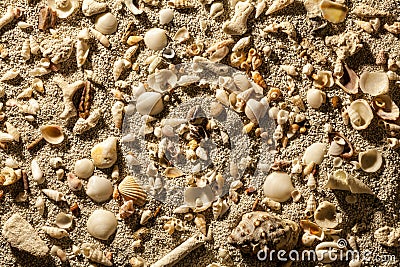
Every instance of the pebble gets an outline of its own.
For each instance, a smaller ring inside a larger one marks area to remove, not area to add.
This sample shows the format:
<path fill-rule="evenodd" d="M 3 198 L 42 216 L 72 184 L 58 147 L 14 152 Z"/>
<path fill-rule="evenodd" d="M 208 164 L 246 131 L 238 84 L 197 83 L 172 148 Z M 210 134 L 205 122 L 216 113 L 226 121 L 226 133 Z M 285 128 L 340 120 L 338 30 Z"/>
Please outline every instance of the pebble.
<path fill-rule="evenodd" d="M 92 156 L 94 166 L 98 167 L 99 168 L 108 168 L 114 165 L 114 164 L 117 160 L 117 140 L 119 140 L 115 137 L 109 137 L 109 138 L 102 142 L 94 146 L 91 151 L 91 158 Z"/>

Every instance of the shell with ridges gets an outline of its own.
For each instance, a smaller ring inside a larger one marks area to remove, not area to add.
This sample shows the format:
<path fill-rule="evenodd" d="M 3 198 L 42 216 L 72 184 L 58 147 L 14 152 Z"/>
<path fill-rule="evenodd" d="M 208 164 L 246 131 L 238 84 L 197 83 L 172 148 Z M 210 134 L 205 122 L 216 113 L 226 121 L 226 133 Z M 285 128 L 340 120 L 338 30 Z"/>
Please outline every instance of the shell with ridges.
<path fill-rule="evenodd" d="M 358 100 L 353 101 L 347 109 L 348 115 L 350 119 L 350 122 L 353 128 L 357 130 L 362 130 L 367 128 L 371 122 L 374 116 L 371 108 L 366 100 L 362 99 L 358 99 Z"/>
<path fill-rule="evenodd" d="M 133 176 L 127 176 L 121 182 L 118 186 L 118 189 L 121 195 L 127 200 L 133 200 L 134 204 L 141 206 L 146 202 L 147 196 L 146 192 L 142 189 L 142 187 L 138 184 Z"/>
<path fill-rule="evenodd" d="M 108 34 L 112 34 L 117 31 L 118 23 L 117 18 L 111 13 L 105 13 L 97 16 L 95 23 L 95 29 L 102 33 L 108 35 Z"/>
<path fill-rule="evenodd" d="M 58 228 L 56 227 L 44 226 L 43 225 L 42 230 L 50 236 L 57 239 L 60 239 L 69 235 L 67 231 L 64 229 Z"/>

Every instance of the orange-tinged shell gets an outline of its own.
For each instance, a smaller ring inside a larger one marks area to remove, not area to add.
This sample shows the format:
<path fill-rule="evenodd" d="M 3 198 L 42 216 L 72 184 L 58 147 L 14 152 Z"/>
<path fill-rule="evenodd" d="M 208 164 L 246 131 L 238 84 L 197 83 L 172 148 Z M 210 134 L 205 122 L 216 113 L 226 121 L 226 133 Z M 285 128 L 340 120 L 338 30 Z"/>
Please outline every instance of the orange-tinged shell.
<path fill-rule="evenodd" d="M 123 181 L 119 184 L 118 189 L 120 193 L 126 201 L 131 200 L 136 204 L 136 205 L 141 206 L 146 202 L 147 196 L 146 192 L 142 189 L 142 187 L 138 184 L 133 176 L 126 176 Z"/>
<path fill-rule="evenodd" d="M 64 135 L 62 127 L 57 125 L 43 125 L 45 126 L 41 126 L 40 129 L 42 136 L 48 143 L 53 144 L 60 144 L 64 139 Z"/>

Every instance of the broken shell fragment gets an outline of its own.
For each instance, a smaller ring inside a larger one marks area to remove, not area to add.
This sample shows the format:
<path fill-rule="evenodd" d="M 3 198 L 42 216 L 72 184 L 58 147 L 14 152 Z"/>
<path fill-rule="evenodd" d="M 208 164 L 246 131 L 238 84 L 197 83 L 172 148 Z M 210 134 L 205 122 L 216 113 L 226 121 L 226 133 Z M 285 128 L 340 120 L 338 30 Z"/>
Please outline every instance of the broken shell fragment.
<path fill-rule="evenodd" d="M 226 21 L 223 25 L 222 28 L 225 33 L 231 35 L 240 35 L 244 34 L 247 30 L 247 20 L 249 16 L 252 12 L 254 8 L 252 4 L 248 1 L 244 2 L 239 1 L 235 6 L 235 12 L 233 17 L 230 21 Z M 289 0 L 292 1 L 294 0 Z"/>
<path fill-rule="evenodd" d="M 358 157 L 360 166 L 363 171 L 367 172 L 375 172 L 379 170 L 382 164 L 382 156 L 380 152 L 378 150 L 374 149 L 370 149 L 364 152 L 360 152 Z"/>
<path fill-rule="evenodd" d="M 184 206 L 192 209 L 196 212 L 200 212 L 205 210 L 209 208 L 212 204 L 212 203 L 215 199 L 215 196 L 210 186 L 207 185 L 203 187 L 190 187 L 184 190 Z"/>
<path fill-rule="evenodd" d="M 118 138 L 114 137 L 109 137 L 104 141 L 94 146 L 91 151 L 91 156 L 93 160 L 93 163 L 96 167 L 101 168 L 108 168 L 114 165 L 117 160 L 117 144 Z"/>
<path fill-rule="evenodd" d="M 367 101 L 363 99 L 359 99 L 354 101 L 353 101 L 347 109 L 347 111 L 352 127 L 357 130 L 362 130 L 367 128 L 371 122 L 374 116 L 371 108 Z"/>
<path fill-rule="evenodd" d="M 386 95 L 381 95 L 374 97 L 374 98 L 372 102 L 373 107 L 376 112 L 377 115 L 384 120 L 396 120 L 399 118 L 400 112 L 399 108 L 396 104 L 391 98 L 390 96 Z"/>
<path fill-rule="evenodd" d="M 259 120 L 264 117 L 267 111 L 267 108 L 263 104 L 258 101 L 254 99 L 249 99 L 247 102 L 244 110 L 246 115 L 250 120 L 252 122 L 256 124 L 257 124 L 261 121 Z"/>
<path fill-rule="evenodd" d="M 145 33 L 144 40 L 145 44 L 149 49 L 157 51 L 161 50 L 167 46 L 167 41 L 168 43 L 167 36 L 165 30 L 158 28 L 153 28 L 149 30 Z"/>
<path fill-rule="evenodd" d="M 21 170 L 14 170 L 10 167 L 5 166 L 7 167 L 2 168 L 0 174 L 0 185 L 4 185 L 5 186 L 13 184 L 19 180 L 22 176 Z"/>
<path fill-rule="evenodd" d="M 98 15 L 95 21 L 95 29 L 101 33 L 106 35 L 111 34 L 112 34 L 117 31 L 118 23 L 117 19 L 113 14 L 109 13 L 104 13 L 99 15 Z"/>
<path fill-rule="evenodd" d="M 373 195 L 374 194 L 372 190 L 364 183 L 361 180 L 354 177 L 349 176 L 347 180 L 348 186 L 349 184 L 350 190 L 351 192 L 357 194 L 369 194 Z"/>
<path fill-rule="evenodd" d="M 314 214 L 314 218 L 316 222 L 320 227 L 327 228 L 334 228 L 340 223 L 340 219 L 336 211 L 336 206 L 328 201 L 324 201 L 319 204 Z"/>
<path fill-rule="evenodd" d="M 182 43 L 189 39 L 190 37 L 190 35 L 188 29 L 185 27 L 183 27 L 179 29 L 178 30 L 175 35 L 174 35 L 172 39 L 175 41 L 179 42 L 177 43 Z"/>
<path fill-rule="evenodd" d="M 73 222 L 73 216 L 69 214 L 65 214 L 64 212 L 60 212 L 56 217 L 55 224 L 59 227 L 63 229 L 67 229 L 71 227 Z"/>
<path fill-rule="evenodd" d="M 273 173 L 269 174 L 265 180 L 263 187 L 264 194 L 271 199 L 278 202 L 284 202 L 288 200 L 291 196 L 291 193 L 294 189 L 291 179 L 289 175 L 283 172 L 271 172 Z"/>
<path fill-rule="evenodd" d="M 328 180 L 325 186 L 325 188 L 350 191 L 350 189 L 347 183 L 347 181 L 348 175 L 346 171 L 341 170 L 337 170 L 331 175 L 329 175 Z"/>
<path fill-rule="evenodd" d="M 381 227 L 374 232 L 374 238 L 381 244 L 385 246 L 392 247 L 399 247 L 400 245 L 400 228 L 397 228 L 386 226 L 382 227 Z"/>
<path fill-rule="evenodd" d="M 87 231 L 94 237 L 103 240 L 108 240 L 110 236 L 114 234 L 117 228 L 118 223 L 116 218 L 112 212 L 105 210 L 95 210 L 90 216 L 87 222 Z"/>
<path fill-rule="evenodd" d="M 314 79 L 313 84 L 315 87 L 320 89 L 323 88 L 328 88 L 333 86 L 334 84 L 334 79 L 331 71 L 318 71 L 317 74 L 313 74 L 312 77 Z"/>
<path fill-rule="evenodd" d="M 328 0 L 322 0 L 320 4 L 320 9 L 324 18 L 330 22 L 335 23 L 339 23 L 344 21 L 346 17 L 348 10 L 348 8 L 343 4 L 336 2 Z"/>
<path fill-rule="evenodd" d="M 47 2 L 49 7 L 57 13 L 57 17 L 62 18 L 66 18 L 72 14 L 75 10 L 75 9 L 79 7 L 79 0 L 48 0 Z"/>
<path fill-rule="evenodd" d="M 386 73 L 384 72 L 368 72 L 366 71 L 361 74 L 359 82 L 360 87 L 363 92 L 371 95 L 374 96 L 380 95 L 388 93 L 389 89 L 389 79 Z"/>
<path fill-rule="evenodd" d="M 125 200 L 133 200 L 133 203 L 139 206 L 142 206 L 146 202 L 147 196 L 146 192 L 142 189 L 142 187 L 138 184 L 133 176 L 126 176 L 121 182 L 118 186 L 118 190 L 120 194 L 124 197 Z"/>
<path fill-rule="evenodd" d="M 98 2 L 94 0 L 83 0 L 82 5 L 82 11 L 85 16 L 90 16 L 105 12 L 107 9 L 107 5 L 106 3 Z"/>
<path fill-rule="evenodd" d="M 57 125 L 43 125 L 45 126 L 41 126 L 40 129 L 43 139 L 45 139 L 48 143 L 53 144 L 58 144 L 62 143 L 64 139 L 64 135 L 62 127 Z"/>
<path fill-rule="evenodd" d="M 96 202 L 103 202 L 109 199 L 111 196 L 113 192 L 113 188 L 110 180 L 107 179 L 102 177 L 96 176 L 92 176 L 89 180 L 87 186 L 86 194 L 93 200 Z"/>
<path fill-rule="evenodd" d="M 265 13 L 267 15 L 271 14 L 280 10 L 293 3 L 295 1 L 293 0 L 274 0 L 270 7 L 268 9 Z"/>

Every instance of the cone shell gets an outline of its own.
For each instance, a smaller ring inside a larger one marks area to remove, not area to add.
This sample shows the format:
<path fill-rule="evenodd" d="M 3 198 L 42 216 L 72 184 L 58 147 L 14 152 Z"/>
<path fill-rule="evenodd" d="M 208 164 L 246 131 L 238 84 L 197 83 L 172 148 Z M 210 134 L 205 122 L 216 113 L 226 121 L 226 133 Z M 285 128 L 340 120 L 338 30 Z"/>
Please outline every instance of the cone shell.
<path fill-rule="evenodd" d="M 147 196 L 146 192 L 142 189 L 142 187 L 138 184 L 133 176 L 126 176 L 123 181 L 119 184 L 118 189 L 121 195 L 123 196 L 125 200 L 133 200 L 134 204 L 141 206 L 146 202 Z"/>
<path fill-rule="evenodd" d="M 57 125 L 43 125 L 45 126 L 41 126 L 40 129 L 42 136 L 48 143 L 53 144 L 60 144 L 64 139 L 64 135 L 62 127 Z"/>

